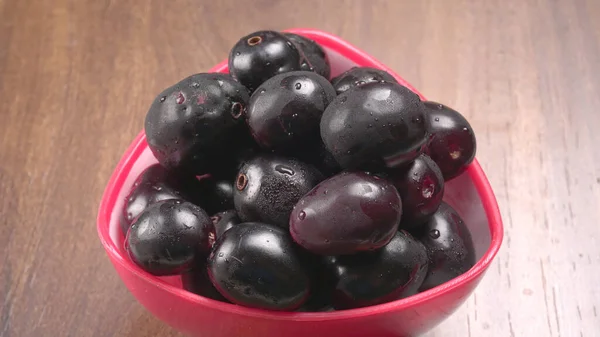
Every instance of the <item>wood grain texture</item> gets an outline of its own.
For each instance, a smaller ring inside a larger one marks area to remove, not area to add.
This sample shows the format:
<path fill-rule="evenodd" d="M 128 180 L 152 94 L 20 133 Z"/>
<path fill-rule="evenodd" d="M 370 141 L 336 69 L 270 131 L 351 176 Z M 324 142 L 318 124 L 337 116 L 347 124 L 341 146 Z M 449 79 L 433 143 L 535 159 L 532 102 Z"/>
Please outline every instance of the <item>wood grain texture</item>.
<path fill-rule="evenodd" d="M 123 287 L 96 237 L 95 219 L 101 193 L 120 155 L 140 129 L 150 101 L 159 91 L 191 73 L 204 71 L 226 57 L 232 44 L 242 35 L 261 28 L 313 27 L 336 34 L 375 56 L 410 81 L 429 98 L 451 105 L 468 116 L 479 138 L 478 157 L 496 192 L 506 226 L 505 246 L 477 290 L 455 315 L 425 336 L 430 337 L 503 336 L 597 336 L 600 325 L 600 137 L 600 2 L 592 0 L 552 1 L 487 0 L 371 1 L 182 1 L 0 0 L 0 337 L 69 336 L 181 336 L 146 312 Z"/>

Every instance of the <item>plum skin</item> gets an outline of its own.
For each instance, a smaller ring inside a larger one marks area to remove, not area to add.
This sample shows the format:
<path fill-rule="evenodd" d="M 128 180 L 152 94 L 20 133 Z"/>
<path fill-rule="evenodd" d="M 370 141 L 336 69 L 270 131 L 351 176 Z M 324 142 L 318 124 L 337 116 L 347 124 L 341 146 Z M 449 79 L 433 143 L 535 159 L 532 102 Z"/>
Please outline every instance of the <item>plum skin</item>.
<path fill-rule="evenodd" d="M 330 177 L 341 172 L 342 169 L 337 162 L 331 153 L 327 150 L 322 142 L 315 147 L 313 146 L 308 147 L 297 153 L 296 152 L 296 157 L 302 161 L 315 167 L 322 173 L 327 177 Z"/>
<path fill-rule="evenodd" d="M 249 307 L 272 310 L 291 311 L 300 307 L 308 298 L 310 291 L 310 278 L 295 245 L 286 230 L 276 226 L 254 222 L 238 224 L 226 232 L 216 243 L 213 250 L 208 259 L 208 274 L 212 283 L 219 292 L 231 302 Z"/>
<path fill-rule="evenodd" d="M 335 77 L 332 81 L 331 81 L 338 95 L 349 90 L 354 87 L 374 82 L 381 82 L 381 81 L 397 83 L 397 80 L 390 74 L 383 70 L 369 67 L 354 67 Z"/>
<path fill-rule="evenodd" d="M 377 249 L 386 245 L 392 238 L 397 230 L 402 214 L 402 204 L 399 194 L 392 184 L 386 180 L 363 172 L 343 172 L 324 181 L 319 184 L 298 201 L 290 216 L 290 232 L 295 242 L 307 250 L 315 254 L 328 255 L 342 255 Z"/>
<path fill-rule="evenodd" d="M 304 70 L 313 71 L 329 80 L 331 71 L 328 56 L 320 45 L 314 41 L 301 35 L 290 33 L 283 33 L 287 38 L 294 43 L 304 56 L 304 60 L 301 63 L 301 69 Z"/>
<path fill-rule="evenodd" d="M 210 177 L 202 177 L 196 185 L 195 192 L 193 196 L 194 197 L 192 201 L 204 209 L 207 213 L 212 214 L 234 208 L 233 201 L 233 179 L 217 179 Z"/>
<path fill-rule="evenodd" d="M 428 273 L 419 291 L 428 290 L 453 279 L 461 275 L 470 269 L 475 263 L 475 252 L 471 235 L 460 215 L 451 206 L 444 202 L 442 203 L 432 218 L 414 233 L 427 249 L 430 262 Z"/>
<path fill-rule="evenodd" d="M 182 285 L 184 289 L 198 295 L 215 300 L 223 302 L 230 302 L 220 294 L 212 284 L 208 276 L 208 272 L 205 265 L 205 261 L 202 261 L 202 263 L 198 263 L 195 267 L 190 270 L 183 273 L 181 277 Z"/>
<path fill-rule="evenodd" d="M 203 209 L 189 202 L 171 199 L 158 202 L 153 204 L 144 210 L 129 229 L 125 241 L 125 248 L 130 259 L 148 273 L 159 276 L 166 275 L 175 275 L 190 269 L 196 261 L 205 258 L 209 253 L 215 238 L 215 230 L 211 220 Z"/>
<path fill-rule="evenodd" d="M 329 257 L 329 271 L 334 279 L 333 306 L 337 309 L 348 309 L 369 306 L 388 302 L 416 294 L 424 279 L 428 268 L 428 258 L 425 246 L 405 231 L 398 231 L 386 246 L 377 251 L 360 253 L 355 255 L 345 256 Z"/>
<path fill-rule="evenodd" d="M 399 192 L 403 202 L 403 213 L 400 228 L 409 230 L 413 230 L 420 226 L 430 218 L 435 213 L 442 201 L 444 193 L 444 178 L 438 166 L 431 158 L 423 153 L 405 168 L 391 172 L 389 178 Z"/>
<path fill-rule="evenodd" d="M 210 217 L 215 227 L 216 237 L 217 239 L 221 237 L 225 232 L 241 222 L 235 210 L 229 210 L 225 211 L 219 212 Z"/>
<path fill-rule="evenodd" d="M 125 199 L 125 203 L 121 212 L 120 223 L 123 233 L 126 234 L 133 221 L 149 206 L 159 201 L 173 199 L 185 200 L 189 198 L 183 191 L 186 183 L 193 183 L 192 179 L 185 180 L 172 174 L 159 164 L 154 164 L 145 169 L 136 179 L 130 191 Z"/>
<path fill-rule="evenodd" d="M 327 79 L 313 72 L 305 71 L 295 71 L 274 76 L 263 83 L 250 98 L 246 116 L 250 131 L 256 142 L 264 149 L 269 149 L 283 154 L 292 155 L 293 149 L 312 147 L 320 143 L 320 123 L 322 115 L 325 109 L 336 96 L 335 91 Z"/>
<path fill-rule="evenodd" d="M 446 181 L 453 179 L 465 171 L 468 165 L 474 160 L 476 152 L 476 138 L 473 129 L 467 120 L 458 112 L 442 104 L 435 102 L 429 101 L 424 103 L 426 110 L 427 123 L 429 132 L 431 134 L 429 142 L 427 146 L 426 152 L 438 165 Z"/>
<path fill-rule="evenodd" d="M 257 31 L 241 38 L 234 46 L 229 55 L 228 64 L 231 75 L 247 88 L 250 92 L 254 92 L 264 81 L 278 74 L 293 71 L 301 70 L 302 55 L 296 46 L 287 37 L 280 33 L 275 31 Z"/>
<path fill-rule="evenodd" d="M 373 82 L 352 88 L 338 96 L 331 102 L 323 114 L 320 126 L 321 137 L 326 147 L 342 168 L 349 170 L 356 169 L 376 172 L 392 168 L 401 167 L 412 161 L 421 154 L 428 140 L 428 133 L 425 123 L 424 108 L 419 96 L 407 88 L 397 83 L 383 82 Z"/>
<path fill-rule="evenodd" d="M 266 154 L 262 154 L 245 163 L 237 176 L 234 188 L 234 203 L 236 212 L 243 222 L 257 221 L 288 228 L 290 214 L 294 206 L 302 196 L 308 192 L 317 184 L 324 179 L 322 174 L 312 166 L 291 158 Z"/>
<path fill-rule="evenodd" d="M 144 125 L 147 143 L 152 152 L 161 165 L 168 169 L 188 174 L 201 175 L 224 170 L 233 156 L 247 146 L 248 131 L 243 117 L 249 98 L 248 90 L 227 74 L 211 73 L 203 73 L 190 76 L 164 90 L 155 99 L 147 112 Z"/>

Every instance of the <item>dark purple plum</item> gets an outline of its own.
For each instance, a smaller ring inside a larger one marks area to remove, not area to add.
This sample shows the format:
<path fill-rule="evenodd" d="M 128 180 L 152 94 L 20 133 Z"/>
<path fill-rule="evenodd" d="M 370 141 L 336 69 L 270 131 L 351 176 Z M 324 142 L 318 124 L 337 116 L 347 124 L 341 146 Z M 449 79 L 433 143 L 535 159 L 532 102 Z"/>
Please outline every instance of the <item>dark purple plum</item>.
<path fill-rule="evenodd" d="M 307 71 L 295 71 L 277 75 L 265 81 L 252 95 L 249 102 L 246 118 L 251 133 L 257 143 L 264 149 L 272 150 L 281 154 L 292 155 L 295 149 L 301 148 L 320 143 L 320 136 L 319 127 L 322 115 L 325 109 L 336 96 L 333 88 L 327 79 L 318 74 Z"/>
<path fill-rule="evenodd" d="M 383 70 L 369 67 L 354 67 L 332 79 L 332 83 L 338 95 L 354 87 L 368 83 L 385 81 L 388 82 L 398 83 L 396 79 L 390 74 Z"/>
<path fill-rule="evenodd" d="M 221 212 L 217 213 L 212 216 L 211 219 L 215 227 L 216 235 L 217 239 L 221 237 L 225 232 L 237 224 L 242 223 L 234 209 Z"/>
<path fill-rule="evenodd" d="M 291 158 L 263 154 L 254 158 L 243 165 L 235 181 L 234 196 L 234 204 L 238 215 L 242 221 L 257 221 L 277 225 L 284 228 L 288 228 L 289 218 L 291 211 L 300 198 L 313 188 L 317 184 L 324 179 L 322 174 L 312 166 Z"/>
<path fill-rule="evenodd" d="M 419 96 L 400 84 L 385 82 L 378 82 L 364 84 L 347 91 L 336 97 L 326 109 L 323 115 L 320 126 L 321 136 L 326 147 L 342 168 L 375 171 L 403 166 L 415 159 L 422 151 L 426 144 L 428 137 L 423 112 L 424 108 Z"/>
<path fill-rule="evenodd" d="M 301 64 L 302 71 L 303 70 L 313 71 L 329 80 L 331 69 L 329 60 L 327 55 L 321 46 L 313 40 L 297 34 L 291 33 L 284 33 L 285 36 L 295 44 L 298 49 L 302 52 L 304 58 Z"/>
<path fill-rule="evenodd" d="M 208 259 L 208 274 L 213 284 L 220 293 L 231 302 L 249 307 L 272 310 L 289 311 L 299 308 L 307 299 L 310 291 L 310 278 L 296 248 L 287 231 L 277 226 L 261 223 L 251 222 L 239 224 L 226 231 L 222 237 L 217 241 L 211 254 Z"/>
<path fill-rule="evenodd" d="M 268 79 L 278 74 L 293 71 L 301 70 L 301 66 L 303 58 L 301 51 L 287 37 L 280 33 L 275 31 L 258 31 L 241 38 L 236 44 L 230 52 L 228 63 L 230 74 L 246 87 L 252 92 Z"/>
<path fill-rule="evenodd" d="M 427 253 L 424 245 L 404 231 L 397 231 L 390 242 L 380 250 L 373 252 L 367 252 L 349 256 L 329 257 L 329 271 L 335 280 L 335 288 L 333 292 L 333 304 L 336 309 L 347 309 L 363 307 L 384 303 L 407 297 L 416 294 L 427 273 L 428 263 Z"/>
<path fill-rule="evenodd" d="M 202 263 L 198 263 L 195 267 L 190 270 L 183 273 L 181 278 L 182 280 L 182 285 L 184 289 L 191 292 L 204 297 L 223 302 L 230 302 L 218 292 L 209 279 L 205 261 Z"/>
<path fill-rule="evenodd" d="M 145 120 L 145 131 L 148 144 L 154 155 L 162 165 L 166 168 L 199 175 L 224 170 L 233 156 L 247 146 L 248 132 L 244 116 L 249 98 L 247 89 L 227 74 L 203 73 L 190 76 L 161 92 L 152 103 Z"/>
<path fill-rule="evenodd" d="M 400 228 L 411 230 L 420 226 L 432 216 L 441 204 L 444 192 L 444 178 L 439 168 L 433 160 L 426 155 L 423 154 L 418 157 L 406 168 L 390 173 L 390 179 L 398 191 L 403 202 L 403 213 Z"/>
<path fill-rule="evenodd" d="M 307 250 L 315 254 L 328 255 L 342 255 L 378 249 L 384 246 L 391 240 L 398 228 L 402 212 L 402 204 L 399 194 L 391 183 L 384 179 L 361 172 L 344 172 L 322 182 L 298 201 L 290 216 L 290 232 L 294 241 Z"/>
<path fill-rule="evenodd" d="M 429 257 L 430 263 L 427 275 L 420 289 L 422 291 L 430 289 L 446 282 L 468 271 L 475 264 L 475 255 L 474 248 L 470 232 L 457 212 L 447 203 L 443 202 L 433 216 L 418 232 L 418 239 L 426 246 Z"/>
<path fill-rule="evenodd" d="M 428 127 L 431 137 L 426 150 L 428 154 L 437 164 L 441 170 L 446 181 L 453 179 L 465 171 L 467 166 L 474 160 L 476 151 L 476 140 L 475 135 L 471 126 L 465 118 L 458 112 L 446 106 L 436 102 L 423 102 L 426 109 L 426 116 L 428 120 Z"/>
<path fill-rule="evenodd" d="M 154 164 L 145 169 L 135 181 L 129 193 L 125 198 L 125 202 L 120 219 L 120 224 L 124 234 L 125 234 L 136 217 L 140 215 L 149 205 L 162 200 L 176 199 L 183 200 L 187 199 L 187 195 L 182 192 L 185 187 L 189 185 L 185 183 L 193 183 L 192 178 L 188 179 L 184 179 L 179 175 L 172 174 L 159 164 Z"/>
<path fill-rule="evenodd" d="M 199 181 L 195 190 L 194 197 L 195 203 L 202 207 L 207 213 L 212 214 L 234 208 L 233 197 L 233 181 L 234 177 L 228 180 L 222 179 L 216 179 L 209 177 L 203 177 Z"/>
<path fill-rule="evenodd" d="M 146 208 L 131 226 L 125 240 L 125 248 L 131 260 L 147 272 L 154 275 L 174 275 L 190 269 L 196 261 L 206 258 L 215 240 L 215 230 L 211 220 L 204 210 L 192 203 L 179 200 L 164 200 L 153 204 Z"/>

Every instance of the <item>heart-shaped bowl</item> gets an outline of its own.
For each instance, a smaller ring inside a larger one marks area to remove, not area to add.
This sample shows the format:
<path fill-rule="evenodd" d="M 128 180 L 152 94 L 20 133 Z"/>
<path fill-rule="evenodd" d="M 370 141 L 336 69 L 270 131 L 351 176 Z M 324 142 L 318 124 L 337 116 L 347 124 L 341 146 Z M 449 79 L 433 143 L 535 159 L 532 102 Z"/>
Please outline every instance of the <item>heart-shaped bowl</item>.
<path fill-rule="evenodd" d="M 444 200 L 454 207 L 463 218 L 473 237 L 477 261 L 469 271 L 442 285 L 407 298 L 365 308 L 328 312 L 270 312 L 217 301 L 194 294 L 182 289 L 180 277 L 156 277 L 145 272 L 129 260 L 123 247 L 124 238 L 119 226 L 119 215 L 126 196 L 137 176 L 147 167 L 156 161 L 148 147 L 143 130 L 125 152 L 111 176 L 101 200 L 97 222 L 98 234 L 111 262 L 125 285 L 139 302 L 158 318 L 181 332 L 194 336 L 219 337 L 307 337 L 391 337 L 416 336 L 432 328 L 452 314 L 467 298 L 479 283 L 500 248 L 503 236 L 503 228 L 500 214 L 493 190 L 476 159 L 463 174 L 446 184 Z M 333 77 L 354 66 L 366 66 L 382 69 L 393 75 L 400 83 L 418 93 L 414 88 L 391 70 L 364 52 L 337 37 L 321 31 L 306 29 L 294 29 L 289 31 L 313 39 L 324 48 L 331 62 Z M 212 68 L 210 72 L 228 73 L 227 60 Z"/>

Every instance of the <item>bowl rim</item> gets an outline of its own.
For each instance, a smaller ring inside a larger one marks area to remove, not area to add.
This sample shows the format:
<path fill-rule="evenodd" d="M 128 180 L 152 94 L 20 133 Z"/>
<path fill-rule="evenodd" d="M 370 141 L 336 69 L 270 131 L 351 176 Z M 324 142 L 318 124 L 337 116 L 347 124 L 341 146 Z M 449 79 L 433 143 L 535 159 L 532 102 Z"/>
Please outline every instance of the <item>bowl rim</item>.
<path fill-rule="evenodd" d="M 103 246 L 112 261 L 131 274 L 183 300 L 216 310 L 243 316 L 263 319 L 285 321 L 326 321 L 343 320 L 398 311 L 426 302 L 452 292 L 456 289 L 477 279 L 485 272 L 500 249 L 503 238 L 503 225 L 497 201 L 487 178 L 476 158 L 468 167 L 465 172 L 471 179 L 480 197 L 487 219 L 491 238 L 489 248 L 469 271 L 439 286 L 406 298 L 382 304 L 361 308 L 329 312 L 277 312 L 245 307 L 206 298 L 168 284 L 147 273 L 121 254 L 110 236 L 110 226 L 111 214 L 115 206 L 121 188 L 136 161 L 147 147 L 144 130 L 142 130 L 128 147 L 111 175 L 102 197 L 97 218 L 97 232 Z M 337 52 L 357 64 L 382 69 L 388 72 L 397 79 L 399 83 L 409 88 L 425 100 L 424 96 L 396 73 L 372 57 L 338 37 L 322 31 L 311 29 L 289 29 L 283 31 L 305 36 L 314 40 L 321 45 Z M 227 59 L 209 70 L 209 72 L 227 72 Z"/>

